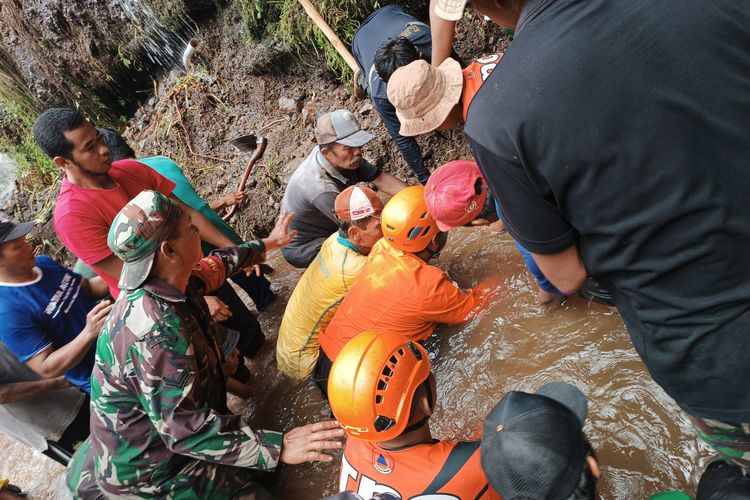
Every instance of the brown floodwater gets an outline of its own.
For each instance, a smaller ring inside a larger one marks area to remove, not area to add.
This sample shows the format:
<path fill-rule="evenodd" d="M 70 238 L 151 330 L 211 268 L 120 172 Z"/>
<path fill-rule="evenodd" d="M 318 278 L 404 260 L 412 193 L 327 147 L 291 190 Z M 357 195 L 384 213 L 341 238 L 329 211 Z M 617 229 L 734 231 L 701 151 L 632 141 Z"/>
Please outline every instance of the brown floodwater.
<path fill-rule="evenodd" d="M 548 381 L 561 380 L 577 385 L 589 398 L 589 415 L 585 430 L 597 452 L 602 468 L 600 493 L 603 500 L 638 500 L 671 488 L 693 493 L 703 465 L 711 453 L 705 445 L 698 443 L 690 426 L 673 401 L 651 379 L 633 347 L 616 310 L 574 297 L 558 309 L 544 310 L 535 303 L 536 286 L 507 235 L 497 235 L 481 229 L 460 228 L 451 232 L 450 242 L 436 263 L 462 286 L 469 287 L 496 273 L 505 292 L 476 318 L 463 326 L 441 326 L 427 343 L 438 387 L 438 407 L 430 422 L 433 435 L 441 439 L 468 439 L 476 434 L 487 412 L 509 390 L 533 391 Z M 232 397 L 229 407 L 244 414 L 257 428 L 284 429 L 325 418 L 331 413 L 315 387 L 306 383 L 292 383 L 276 371 L 273 344 L 287 298 L 302 273 L 286 264 L 277 252 L 270 260 L 277 270 L 271 278 L 281 298 L 259 317 L 270 339 L 257 359 L 248 364 L 256 377 L 253 396 L 247 403 Z M 41 499 L 63 495 L 62 468 L 0 435 L 0 446 L 6 449 L 0 471 Z M 273 490 L 280 499 L 316 500 L 336 492 L 339 457 L 333 463 L 283 467 L 273 480 Z"/>

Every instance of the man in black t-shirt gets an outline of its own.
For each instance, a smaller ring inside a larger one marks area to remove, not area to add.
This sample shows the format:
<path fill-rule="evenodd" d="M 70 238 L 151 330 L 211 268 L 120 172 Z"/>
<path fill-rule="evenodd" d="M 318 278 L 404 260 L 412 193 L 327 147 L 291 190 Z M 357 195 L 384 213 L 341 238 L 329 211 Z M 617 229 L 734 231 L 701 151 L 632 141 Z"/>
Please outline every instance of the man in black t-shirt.
<path fill-rule="evenodd" d="M 625 2 L 614 0 L 503 0 L 495 3 L 497 9 L 520 7 L 513 44 L 472 101 L 465 128 L 475 157 L 500 203 L 509 233 L 532 253 L 541 270 L 563 292 L 574 292 L 588 273 L 610 287 L 634 344 L 654 378 L 701 429 L 704 439 L 718 429 L 726 438 L 718 449 L 746 469 L 750 463 L 741 457 L 750 447 L 750 361 L 750 204 L 747 199 L 750 186 L 750 3 L 725 0 L 632 0 Z"/>
<path fill-rule="evenodd" d="M 355 34 L 352 44 L 352 53 L 359 67 L 358 83 L 368 95 L 403 157 L 420 182 L 424 184 L 429 176 L 429 172 L 424 165 L 421 149 L 415 139 L 399 134 L 400 124 L 394 108 L 387 97 L 387 82 L 392 72 L 401 64 L 407 63 L 421 57 L 429 61 L 431 53 L 431 37 L 430 28 L 424 23 L 405 12 L 402 7 L 395 5 L 387 5 L 373 12 L 361 25 Z"/>

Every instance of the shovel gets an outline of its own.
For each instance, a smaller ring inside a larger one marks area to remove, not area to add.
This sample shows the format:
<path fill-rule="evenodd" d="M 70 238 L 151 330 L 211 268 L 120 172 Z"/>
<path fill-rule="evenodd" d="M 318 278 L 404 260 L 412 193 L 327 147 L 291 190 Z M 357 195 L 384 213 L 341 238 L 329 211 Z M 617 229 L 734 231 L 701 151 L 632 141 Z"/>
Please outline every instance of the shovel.
<path fill-rule="evenodd" d="M 252 134 L 248 134 L 232 139 L 228 142 L 241 151 L 246 152 L 253 152 L 245 168 L 238 187 L 237 192 L 243 192 L 252 169 L 256 162 L 263 156 L 268 142 L 265 137 L 257 137 Z M 237 205 L 233 205 L 227 213 L 221 218 L 227 222 L 237 211 Z"/>

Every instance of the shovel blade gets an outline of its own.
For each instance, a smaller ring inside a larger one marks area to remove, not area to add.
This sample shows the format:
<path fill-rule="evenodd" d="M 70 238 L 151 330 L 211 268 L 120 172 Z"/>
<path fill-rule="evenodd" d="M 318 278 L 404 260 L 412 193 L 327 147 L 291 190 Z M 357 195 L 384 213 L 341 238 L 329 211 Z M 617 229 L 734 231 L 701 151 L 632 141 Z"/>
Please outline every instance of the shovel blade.
<path fill-rule="evenodd" d="M 236 147 L 241 151 L 247 152 L 251 152 L 255 150 L 257 146 L 258 142 L 258 138 L 253 134 L 248 134 L 230 140 L 229 143 Z"/>

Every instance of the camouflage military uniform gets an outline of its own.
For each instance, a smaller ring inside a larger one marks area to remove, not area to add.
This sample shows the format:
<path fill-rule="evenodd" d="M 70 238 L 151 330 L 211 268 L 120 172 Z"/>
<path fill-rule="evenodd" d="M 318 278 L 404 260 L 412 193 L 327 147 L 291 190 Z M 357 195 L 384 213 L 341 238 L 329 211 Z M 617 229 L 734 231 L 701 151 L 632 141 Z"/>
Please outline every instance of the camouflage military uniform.
<path fill-rule="evenodd" d="M 239 415 L 228 414 L 221 355 L 203 295 L 223 283 L 226 277 L 251 263 L 259 261 L 265 249 L 259 241 L 236 247 L 216 250 L 198 263 L 184 295 L 159 279 L 150 278 L 139 288 L 120 295 L 98 340 L 96 362 L 92 377 L 91 452 L 93 456 L 93 476 L 104 494 L 117 497 L 226 498 L 255 491 L 249 469 L 272 470 L 278 463 L 282 439 L 281 432 L 253 431 Z M 84 470 L 85 457 L 76 455 L 69 469 L 69 485 L 75 490 L 92 472 Z"/>

